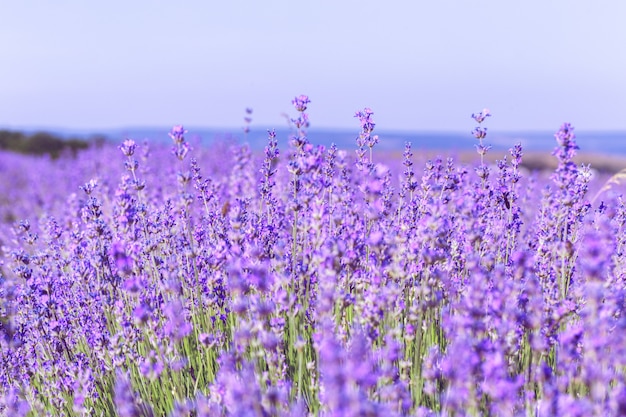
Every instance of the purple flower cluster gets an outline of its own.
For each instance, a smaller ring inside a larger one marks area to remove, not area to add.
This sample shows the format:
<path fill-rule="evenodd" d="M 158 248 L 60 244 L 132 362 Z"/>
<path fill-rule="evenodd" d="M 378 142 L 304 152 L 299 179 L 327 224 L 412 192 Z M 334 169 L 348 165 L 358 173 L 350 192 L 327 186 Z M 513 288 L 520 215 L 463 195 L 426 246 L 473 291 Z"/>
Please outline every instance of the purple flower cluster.
<path fill-rule="evenodd" d="M 0 416 L 72 416 L 95 415 L 196 417 L 219 416 L 570 416 L 626 415 L 626 236 L 626 202 L 612 197 L 591 205 L 587 191 L 602 187 L 602 178 L 572 161 L 577 149 L 572 126 L 565 123 L 556 135 L 557 170 L 550 174 L 525 170 L 520 144 L 492 165 L 484 160 L 487 110 L 473 115 L 481 160 L 472 166 L 447 158 L 426 159 L 408 143 L 400 160 L 372 153 L 378 138 L 371 108 L 356 112 L 360 125 L 356 158 L 336 147 L 313 146 L 307 139 L 309 97 L 302 95 L 293 100 L 296 130 L 287 149 L 279 149 L 276 134 L 270 130 L 266 150 L 257 154 L 246 146 L 218 143 L 210 149 L 190 149 L 182 125 L 171 129 L 172 148 L 125 139 L 120 146 L 105 146 L 55 160 L 0 153 L 3 193 L 0 212 Z"/>
<path fill-rule="evenodd" d="M 365 108 L 364 110 L 356 112 L 354 117 L 358 118 L 361 125 L 361 131 L 357 139 L 357 168 L 361 170 L 367 166 L 372 167 L 372 148 L 378 143 L 379 139 L 378 135 L 372 135 L 375 125 L 375 124 L 372 118 L 373 112 L 370 108 Z M 369 160 L 366 156 L 365 146 L 369 149 Z"/>

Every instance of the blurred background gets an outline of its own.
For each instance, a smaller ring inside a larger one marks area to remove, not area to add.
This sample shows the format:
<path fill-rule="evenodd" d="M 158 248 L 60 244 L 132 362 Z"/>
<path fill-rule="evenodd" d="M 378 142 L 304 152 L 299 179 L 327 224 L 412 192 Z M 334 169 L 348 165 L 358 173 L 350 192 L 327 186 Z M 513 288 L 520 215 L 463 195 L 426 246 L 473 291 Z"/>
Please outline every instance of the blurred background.
<path fill-rule="evenodd" d="M 553 135 L 564 121 L 573 123 L 582 151 L 626 155 L 626 24 L 626 2 L 567 0 L 508 2 L 493 0 L 390 1 L 362 0 L 299 2 L 285 0 L 247 1 L 128 1 L 88 2 L 75 0 L 0 2 L 0 53 L 0 129 L 29 135 L 42 130 L 64 138 L 135 139 L 169 140 L 166 133 L 173 124 L 184 124 L 191 136 L 207 143 L 219 136 L 250 142 L 255 149 L 264 146 L 267 128 L 276 128 L 282 141 L 288 136 L 287 120 L 296 113 L 290 101 L 299 93 L 310 96 L 310 141 L 352 148 L 360 126 L 353 113 L 369 106 L 373 111 L 381 149 L 398 150 L 409 140 L 415 148 L 474 148 L 472 113 L 488 107 L 494 115 L 483 123 L 488 129 L 487 143 L 506 150 L 519 140 L 527 150 L 547 151 L 555 146 Z M 243 134 L 245 108 L 252 108 L 250 134 Z"/>

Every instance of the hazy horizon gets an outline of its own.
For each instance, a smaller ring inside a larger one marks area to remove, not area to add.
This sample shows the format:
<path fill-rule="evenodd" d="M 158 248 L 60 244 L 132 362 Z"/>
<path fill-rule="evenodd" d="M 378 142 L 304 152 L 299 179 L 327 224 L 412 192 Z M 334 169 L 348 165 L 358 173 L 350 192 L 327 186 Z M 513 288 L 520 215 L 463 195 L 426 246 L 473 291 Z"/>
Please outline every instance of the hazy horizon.
<path fill-rule="evenodd" d="M 432 150 L 459 150 L 474 151 L 474 145 L 478 143 L 469 131 L 420 131 L 380 130 L 376 129 L 375 133 L 379 134 L 380 140 L 374 151 L 402 151 L 406 142 L 411 142 L 414 151 L 425 149 Z M 16 129 L 29 134 L 44 131 L 69 139 L 74 138 L 88 139 L 97 135 L 102 135 L 114 143 L 120 143 L 125 139 L 129 138 L 141 143 L 146 140 L 167 145 L 172 142 L 168 135 L 171 127 L 132 127 L 96 130 L 50 129 Z M 507 150 L 519 142 L 525 151 L 534 151 L 551 152 L 557 144 L 554 137 L 555 131 L 506 131 L 489 129 L 484 142 L 495 151 Z M 247 136 L 241 128 L 213 128 L 185 126 L 188 132 L 185 136 L 190 143 L 210 144 L 220 140 L 232 140 L 236 143 L 248 143 L 253 149 L 262 150 L 267 144 L 267 128 L 253 126 Z M 581 152 L 626 155 L 626 131 L 581 131 L 574 129 Z M 341 149 L 349 150 L 356 148 L 356 139 L 359 129 L 335 129 L 310 127 L 307 131 L 308 140 L 314 145 L 323 145 L 327 147 L 334 143 Z M 289 135 L 295 132 L 284 125 L 275 129 L 280 148 L 284 150 L 288 148 Z"/>

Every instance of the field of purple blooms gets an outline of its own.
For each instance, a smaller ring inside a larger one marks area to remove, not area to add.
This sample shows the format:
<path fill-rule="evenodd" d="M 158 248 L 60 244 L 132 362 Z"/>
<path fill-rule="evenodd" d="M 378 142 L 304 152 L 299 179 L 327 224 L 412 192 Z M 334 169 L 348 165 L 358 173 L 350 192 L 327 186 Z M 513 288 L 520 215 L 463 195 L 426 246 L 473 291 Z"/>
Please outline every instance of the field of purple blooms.
<path fill-rule="evenodd" d="M 474 165 L 460 164 L 451 158 L 426 160 L 407 144 L 402 160 L 378 160 L 372 110 L 366 108 L 356 114 L 360 127 L 355 152 L 315 146 L 306 139 L 308 97 L 299 95 L 293 101 L 297 114 L 289 149 L 279 149 L 271 131 L 264 154 L 255 154 L 246 146 L 222 144 L 191 150 L 181 125 L 171 129 L 172 147 L 126 140 L 119 146 L 108 145 L 55 159 L 0 153 L 0 412 L 2 416 L 159 416 L 182 417 L 240 416 L 626 416 L 626 232 L 626 205 L 619 195 L 599 191 L 607 179 L 572 161 L 577 149 L 572 126 L 564 124 L 555 136 L 556 170 L 550 173 L 523 170 L 521 146 L 513 144 L 509 154 L 494 164 L 487 162 L 486 111 L 472 115 L 478 125 L 467 141 L 479 151 Z"/>

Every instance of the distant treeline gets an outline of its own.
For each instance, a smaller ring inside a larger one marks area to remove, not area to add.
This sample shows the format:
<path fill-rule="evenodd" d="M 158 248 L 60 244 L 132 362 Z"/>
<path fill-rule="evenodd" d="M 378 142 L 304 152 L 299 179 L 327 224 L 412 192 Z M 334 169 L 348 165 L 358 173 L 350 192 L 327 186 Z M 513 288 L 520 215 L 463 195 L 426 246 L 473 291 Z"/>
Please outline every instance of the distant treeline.
<path fill-rule="evenodd" d="M 88 139 L 76 138 L 65 139 L 48 132 L 37 132 L 32 134 L 28 134 L 18 131 L 0 130 L 0 150 L 6 150 L 26 154 L 41 155 L 48 154 L 53 158 L 57 158 L 63 153 L 69 153 L 75 156 L 78 151 L 93 146 L 101 146 L 105 141 L 104 136 L 93 136 Z"/>

